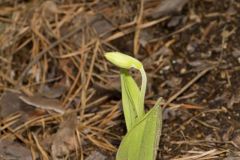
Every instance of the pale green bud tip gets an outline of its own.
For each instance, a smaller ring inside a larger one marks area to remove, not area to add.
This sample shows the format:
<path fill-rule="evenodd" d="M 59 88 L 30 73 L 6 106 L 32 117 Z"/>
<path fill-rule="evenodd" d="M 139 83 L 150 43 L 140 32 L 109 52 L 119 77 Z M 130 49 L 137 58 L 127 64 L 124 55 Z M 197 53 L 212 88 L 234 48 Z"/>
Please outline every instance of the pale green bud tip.
<path fill-rule="evenodd" d="M 142 67 L 142 63 L 138 60 L 128 55 L 120 53 L 121 52 L 109 52 L 105 53 L 105 55 L 106 59 L 115 65 L 121 68 L 128 69 L 130 69 L 132 67 L 137 69 L 141 69 Z"/>

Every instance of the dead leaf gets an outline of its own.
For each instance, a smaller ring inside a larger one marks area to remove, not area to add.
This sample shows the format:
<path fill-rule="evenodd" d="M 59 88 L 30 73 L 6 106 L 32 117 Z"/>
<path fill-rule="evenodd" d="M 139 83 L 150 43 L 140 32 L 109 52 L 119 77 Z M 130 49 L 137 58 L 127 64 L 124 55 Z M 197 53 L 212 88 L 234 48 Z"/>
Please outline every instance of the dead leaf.
<path fill-rule="evenodd" d="M 19 96 L 20 99 L 27 104 L 41 109 L 47 110 L 54 111 L 61 114 L 64 114 L 65 110 L 61 107 L 61 102 L 59 100 L 55 99 L 51 99 L 43 97 L 38 95 L 32 96 L 20 95 L 22 96 Z"/>
<path fill-rule="evenodd" d="M 184 18 L 185 17 L 181 15 L 179 16 L 173 16 L 167 24 L 167 28 L 168 26 L 169 28 L 178 26 L 183 20 Z"/>
<path fill-rule="evenodd" d="M 43 2 L 42 6 L 43 10 L 43 13 L 44 11 L 46 15 L 48 12 L 48 14 L 51 13 L 57 13 L 59 10 L 57 4 L 53 1 L 48 0 L 48 1 Z"/>
<path fill-rule="evenodd" d="M 26 111 L 30 110 L 31 112 L 32 107 L 27 106 L 25 107 L 21 100 L 20 101 L 19 97 L 21 94 L 22 93 L 11 91 L 7 91 L 5 92 L 4 92 L 0 99 L 0 117 L 4 117 L 3 118 L 7 116 L 16 112 L 22 111 Z"/>
<path fill-rule="evenodd" d="M 30 150 L 16 142 L 13 142 L 5 140 L 0 140 L 0 159 L 11 160 L 32 160 L 32 158 Z"/>
<path fill-rule="evenodd" d="M 145 14 L 147 16 L 149 16 L 155 18 L 162 16 L 164 16 L 169 15 L 173 13 L 180 12 L 184 6 L 186 3 L 187 5 L 188 0 L 163 0 L 162 2 L 157 5 L 158 6 L 153 9 L 151 7 L 151 10 L 147 10 Z M 145 0 L 145 2 L 149 1 L 150 0 Z"/>
<path fill-rule="evenodd" d="M 108 158 L 100 152 L 96 151 L 93 151 L 89 154 L 91 155 L 87 155 L 89 156 L 85 159 L 88 160 L 105 160 Z"/>
<path fill-rule="evenodd" d="M 1 97 L 0 100 L 0 118 L 4 118 L 15 113 L 20 113 L 21 115 L 20 119 L 14 125 L 14 126 L 20 124 L 24 123 L 34 111 L 34 108 L 31 106 L 27 104 L 26 104 L 19 99 L 19 95 L 20 97 L 22 94 L 18 92 L 12 91 L 5 91 Z"/>
<path fill-rule="evenodd" d="M 76 142 L 77 142 L 75 135 L 75 130 L 77 126 L 77 117 L 76 113 L 67 113 L 64 118 L 64 120 L 61 124 L 59 129 L 55 135 L 53 136 L 53 140 L 51 148 L 51 153 L 54 160 L 59 160 L 64 159 L 69 156 L 70 153 L 75 150 L 77 146 Z"/>
<path fill-rule="evenodd" d="M 42 89 L 40 94 L 45 97 L 47 98 L 51 98 L 51 99 L 55 98 L 59 98 L 61 96 L 66 92 L 67 88 L 67 86 L 61 85 L 57 85 L 52 87 L 45 86 L 42 88 L 44 89 Z"/>
<path fill-rule="evenodd" d="M 234 135 L 232 139 L 232 141 L 239 149 L 240 147 L 240 132 L 236 132 L 235 134 L 234 132 Z"/>
<path fill-rule="evenodd" d="M 96 16 L 96 20 L 92 23 L 92 26 L 95 30 L 98 35 L 100 35 L 109 31 L 113 29 L 112 23 L 111 25 L 110 22 L 103 17 L 101 16 Z"/>

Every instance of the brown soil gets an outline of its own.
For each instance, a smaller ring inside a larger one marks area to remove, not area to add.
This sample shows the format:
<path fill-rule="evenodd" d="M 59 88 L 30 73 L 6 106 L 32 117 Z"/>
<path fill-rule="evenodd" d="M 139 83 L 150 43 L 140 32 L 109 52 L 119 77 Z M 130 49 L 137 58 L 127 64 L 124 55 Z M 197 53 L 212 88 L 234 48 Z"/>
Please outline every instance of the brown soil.
<path fill-rule="evenodd" d="M 118 69 L 106 61 L 103 54 L 107 51 L 119 51 L 134 56 L 143 62 L 148 76 L 148 86 L 146 100 L 147 109 L 151 108 L 159 97 L 163 97 L 166 102 L 163 114 L 163 130 L 159 148 L 158 159 L 190 160 L 217 159 L 223 159 L 227 160 L 240 159 L 240 60 L 240 28 L 240 0 L 185 0 L 181 2 L 177 0 L 168 0 L 172 7 L 165 2 L 156 0 L 112 1 L 105 0 L 99 1 L 92 0 L 88 1 L 61 0 L 51 1 L 16 1 L 2 0 L 0 4 L 0 90 L 1 94 L 0 115 L 2 119 L 0 139 L 0 146 L 15 146 L 20 144 L 23 148 L 24 156 L 33 155 L 41 159 L 59 159 L 63 158 L 72 159 L 114 159 L 121 138 L 126 132 L 122 111 L 119 73 Z M 28 101 L 21 101 L 23 95 L 36 97 L 40 95 L 50 101 L 42 99 L 31 107 Z M 69 111 L 66 116 L 56 113 L 59 102 L 61 109 Z M 54 103 L 54 108 L 38 108 L 40 104 L 44 106 L 49 106 Z M 6 158 L 5 152 L 0 152 L 0 157 Z M 133 71 L 138 81 L 139 75 Z M 11 89 L 15 93 L 7 93 Z M 9 157 L 14 157 L 14 151 Z M 17 107 L 9 110 L 13 106 Z"/>

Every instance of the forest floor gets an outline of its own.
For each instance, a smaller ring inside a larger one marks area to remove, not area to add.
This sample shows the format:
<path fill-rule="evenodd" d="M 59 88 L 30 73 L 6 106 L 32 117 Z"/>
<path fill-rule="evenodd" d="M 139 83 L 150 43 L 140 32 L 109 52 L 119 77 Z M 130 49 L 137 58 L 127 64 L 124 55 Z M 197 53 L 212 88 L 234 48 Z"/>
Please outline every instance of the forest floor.
<path fill-rule="evenodd" d="M 167 0 L 163 1 L 155 0 L 136 0 L 132 1 L 122 0 L 117 1 L 101 0 L 78 1 L 70 0 L 41 1 L 33 0 L 1 0 L 0 5 L 0 118 L 0 159 L 16 159 L 20 160 L 43 159 L 63 159 L 104 160 L 115 159 L 116 151 L 126 131 L 122 109 L 119 70 L 104 59 L 104 53 L 108 51 L 119 51 L 133 56 L 142 62 L 147 73 L 148 84 L 145 102 L 147 110 L 151 108 L 159 97 L 163 97 L 166 106 L 163 110 L 163 128 L 157 158 L 163 160 L 199 160 L 214 159 L 235 160 L 240 159 L 240 31 L 240 0 Z M 141 81 L 139 74 L 133 70 L 136 80 Z"/>

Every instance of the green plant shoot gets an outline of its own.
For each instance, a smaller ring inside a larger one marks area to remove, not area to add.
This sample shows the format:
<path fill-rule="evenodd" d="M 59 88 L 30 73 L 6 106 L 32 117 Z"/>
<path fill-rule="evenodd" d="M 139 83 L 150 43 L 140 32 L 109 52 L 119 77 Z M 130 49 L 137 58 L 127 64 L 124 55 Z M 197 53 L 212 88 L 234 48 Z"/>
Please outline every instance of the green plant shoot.
<path fill-rule="evenodd" d="M 139 114 L 140 114 L 138 103 L 139 103 L 140 93 L 140 91 L 137 85 L 134 80 L 129 74 L 127 70 L 123 69 L 121 69 L 121 79 L 122 101 L 124 114 L 125 118 L 126 126 L 128 131 L 133 127 Z"/>
<path fill-rule="evenodd" d="M 144 106 L 144 99 L 146 90 L 147 80 L 146 74 L 144 69 L 142 63 L 136 59 L 128 55 L 117 52 L 109 52 L 104 55 L 108 60 L 117 66 L 121 68 L 120 76 L 121 76 L 122 101 L 124 114 L 127 130 L 127 134 L 123 139 L 118 150 L 116 160 L 154 160 L 156 157 L 156 150 L 157 150 L 160 138 L 162 123 L 162 116 L 160 104 L 160 100 L 158 100 L 154 107 L 149 111 L 145 115 Z M 132 77 L 128 72 L 129 68 L 134 68 L 140 71 L 142 78 L 141 90 L 140 91 L 135 81 Z"/>

